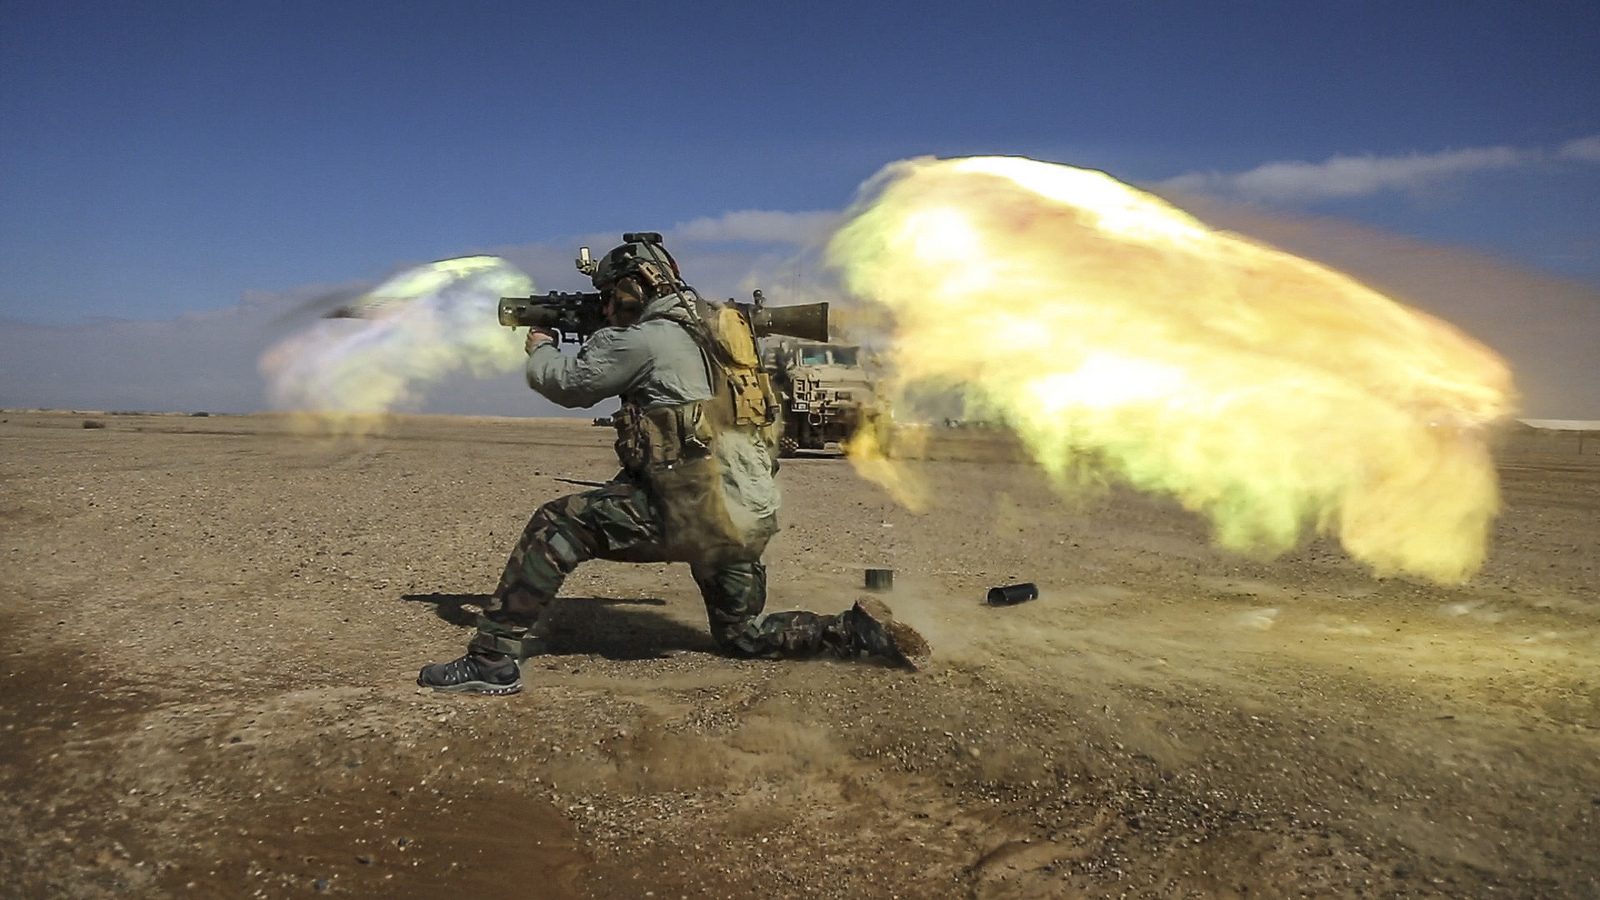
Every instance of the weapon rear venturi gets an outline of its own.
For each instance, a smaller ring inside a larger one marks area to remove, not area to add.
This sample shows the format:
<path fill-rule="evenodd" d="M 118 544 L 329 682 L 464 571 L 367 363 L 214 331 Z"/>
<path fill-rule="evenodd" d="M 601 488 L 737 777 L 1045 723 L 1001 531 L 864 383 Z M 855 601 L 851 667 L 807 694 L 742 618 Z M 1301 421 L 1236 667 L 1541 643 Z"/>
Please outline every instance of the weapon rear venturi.
<path fill-rule="evenodd" d="M 750 314 L 751 322 L 758 337 L 764 337 L 773 334 L 780 334 L 823 343 L 829 341 L 829 304 L 825 302 L 776 307 L 764 306 L 755 307 Z"/>

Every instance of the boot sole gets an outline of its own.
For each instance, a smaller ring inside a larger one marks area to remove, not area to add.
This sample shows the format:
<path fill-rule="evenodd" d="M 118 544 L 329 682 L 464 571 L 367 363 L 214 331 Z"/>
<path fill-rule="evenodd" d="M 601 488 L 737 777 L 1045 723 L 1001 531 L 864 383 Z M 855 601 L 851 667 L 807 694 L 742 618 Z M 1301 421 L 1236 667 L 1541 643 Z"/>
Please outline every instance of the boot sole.
<path fill-rule="evenodd" d="M 425 687 L 429 687 L 438 692 L 463 693 L 470 693 L 499 696 L 519 693 L 522 689 L 522 683 L 520 679 L 508 685 L 498 685 L 480 681 L 471 681 L 453 685 L 435 685 L 425 683 L 419 680 L 418 684 Z"/>

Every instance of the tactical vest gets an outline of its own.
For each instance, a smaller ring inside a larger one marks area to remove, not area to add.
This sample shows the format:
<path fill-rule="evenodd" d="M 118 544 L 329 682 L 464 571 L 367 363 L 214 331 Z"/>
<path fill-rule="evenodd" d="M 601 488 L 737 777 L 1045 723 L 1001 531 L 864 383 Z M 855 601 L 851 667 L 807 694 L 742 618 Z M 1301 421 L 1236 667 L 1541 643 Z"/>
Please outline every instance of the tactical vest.
<path fill-rule="evenodd" d="M 624 470 L 645 485 L 658 508 L 667 558 L 694 562 L 739 561 L 759 558 L 776 524 L 739 528 L 730 514 L 716 447 L 722 436 L 734 430 L 758 434 L 770 452 L 775 449 L 781 411 L 767 375 L 761 370 L 752 327 L 742 311 L 734 306 L 715 306 L 697 300 L 693 314 L 680 305 L 658 316 L 681 324 L 700 349 L 713 395 L 709 400 L 647 410 L 626 397 L 616 419 L 618 456 Z"/>

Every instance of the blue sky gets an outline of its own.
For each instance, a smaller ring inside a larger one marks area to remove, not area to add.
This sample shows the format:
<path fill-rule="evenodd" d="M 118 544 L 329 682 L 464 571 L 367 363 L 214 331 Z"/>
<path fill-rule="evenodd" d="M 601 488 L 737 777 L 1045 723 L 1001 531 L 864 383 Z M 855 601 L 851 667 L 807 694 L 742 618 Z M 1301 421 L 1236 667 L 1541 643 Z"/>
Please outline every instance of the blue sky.
<path fill-rule="evenodd" d="M 1537 274 L 1600 290 L 1600 3 L 1387 2 L 850 4 L 438 2 L 128 3 L 7 0 L 0 16 L 0 321 L 65 328 L 97 317 L 157 321 L 229 309 L 246 299 L 377 277 L 400 264 L 641 227 L 667 227 L 738 211 L 836 211 L 886 162 L 915 155 L 1018 154 L 1104 169 L 1124 180 L 1295 218 L 1331 219 L 1402 239 L 1470 250 Z"/>

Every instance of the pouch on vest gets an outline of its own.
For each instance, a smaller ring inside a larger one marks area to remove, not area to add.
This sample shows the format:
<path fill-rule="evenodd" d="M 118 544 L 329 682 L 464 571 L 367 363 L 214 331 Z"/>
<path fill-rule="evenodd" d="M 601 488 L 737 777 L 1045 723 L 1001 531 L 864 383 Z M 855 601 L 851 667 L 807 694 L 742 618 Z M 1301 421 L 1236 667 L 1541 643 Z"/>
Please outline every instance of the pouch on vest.
<path fill-rule="evenodd" d="M 702 404 L 689 404 L 645 410 L 625 401 L 619 422 L 618 454 L 624 468 L 647 485 L 658 508 L 662 529 L 662 543 L 668 559 L 683 561 L 708 561 L 749 557 L 745 541 L 728 513 L 720 465 L 713 452 L 714 428 L 704 419 Z"/>
<path fill-rule="evenodd" d="M 716 307 L 706 304 L 701 311 L 701 318 L 706 324 L 712 346 L 703 348 L 711 363 L 712 387 L 716 395 L 713 405 L 713 420 L 715 425 L 758 430 L 771 448 L 775 447 L 781 410 L 767 374 L 761 367 L 752 327 L 744 311 L 732 304 Z"/>

